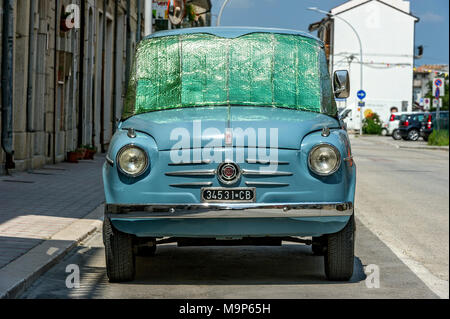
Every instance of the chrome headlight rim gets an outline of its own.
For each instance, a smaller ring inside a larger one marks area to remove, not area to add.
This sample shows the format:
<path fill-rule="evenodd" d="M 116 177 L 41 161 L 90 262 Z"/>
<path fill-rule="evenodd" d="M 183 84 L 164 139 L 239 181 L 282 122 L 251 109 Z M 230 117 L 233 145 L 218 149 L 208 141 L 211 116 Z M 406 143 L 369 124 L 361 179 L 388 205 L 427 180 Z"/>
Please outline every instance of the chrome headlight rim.
<path fill-rule="evenodd" d="M 323 177 L 330 176 L 337 172 L 338 171 L 340 167 L 342 162 L 340 153 L 336 146 L 333 145 L 329 143 L 324 143 L 324 142 L 316 145 L 309 151 L 308 158 L 308 166 L 310 170 L 310 171 L 319 176 Z M 318 149 L 323 147 L 328 147 L 333 150 L 333 151 L 336 155 L 337 159 L 336 164 L 332 171 L 328 173 L 324 173 L 318 172 L 317 171 L 313 169 L 311 161 L 311 155 Z"/>
<path fill-rule="evenodd" d="M 119 149 L 116 158 L 117 169 L 118 167 L 119 172 L 129 177 L 136 178 L 141 176 L 146 173 L 150 165 L 150 162 L 148 154 L 143 148 L 137 145 L 133 144 L 128 144 Z M 131 174 L 123 170 L 120 164 L 119 158 L 126 150 L 134 148 L 140 150 L 145 156 L 145 162 L 144 169 L 138 173 L 134 174 Z"/>

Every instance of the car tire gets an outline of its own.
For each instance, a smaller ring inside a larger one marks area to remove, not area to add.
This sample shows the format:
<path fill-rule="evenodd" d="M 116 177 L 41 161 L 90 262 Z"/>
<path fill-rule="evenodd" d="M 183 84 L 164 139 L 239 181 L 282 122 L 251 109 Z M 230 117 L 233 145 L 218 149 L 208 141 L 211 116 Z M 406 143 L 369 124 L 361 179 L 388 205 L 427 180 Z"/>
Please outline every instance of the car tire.
<path fill-rule="evenodd" d="M 419 139 L 420 135 L 419 131 L 416 129 L 411 129 L 408 133 L 407 139 L 411 141 L 417 141 Z"/>
<path fill-rule="evenodd" d="M 353 274 L 354 264 L 354 253 L 355 229 L 354 216 L 352 215 L 348 223 L 341 231 L 334 234 L 327 235 L 327 249 L 324 257 L 325 265 L 325 271 L 327 279 L 331 281 L 349 281 Z"/>
<path fill-rule="evenodd" d="M 313 237 L 311 246 L 312 250 L 314 256 L 324 256 L 326 250 L 327 242 L 327 238 L 326 236 L 323 236 L 319 237 Z"/>
<path fill-rule="evenodd" d="M 103 239 L 105 247 L 105 251 L 107 275 L 110 282 L 121 282 L 132 281 L 135 276 L 135 257 L 133 251 L 133 239 L 131 235 L 120 232 L 114 228 L 109 219 L 105 217 L 103 225 Z"/>
<path fill-rule="evenodd" d="M 384 127 L 381 131 L 381 136 L 387 136 L 388 134 L 388 130 L 385 128 Z"/>
<path fill-rule="evenodd" d="M 392 134 L 392 138 L 395 140 L 400 140 L 402 138 L 398 129 L 394 130 Z"/>
<path fill-rule="evenodd" d="M 428 136 L 423 136 L 423 140 L 427 142 L 428 142 Z"/>

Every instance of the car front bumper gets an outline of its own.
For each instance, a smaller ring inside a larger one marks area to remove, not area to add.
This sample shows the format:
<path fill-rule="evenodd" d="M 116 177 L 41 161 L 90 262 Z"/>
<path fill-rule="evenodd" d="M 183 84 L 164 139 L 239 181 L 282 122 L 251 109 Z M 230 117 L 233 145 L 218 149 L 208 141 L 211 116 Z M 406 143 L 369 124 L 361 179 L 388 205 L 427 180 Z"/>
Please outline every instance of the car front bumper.
<path fill-rule="evenodd" d="M 279 204 L 208 204 L 186 205 L 106 205 L 106 218 L 110 219 L 114 227 L 120 231 L 140 237 L 182 237 L 215 238 L 271 237 L 298 236 L 319 236 L 338 232 L 345 227 L 353 213 L 353 203 L 301 203 Z"/>
<path fill-rule="evenodd" d="M 342 216 L 351 216 L 353 212 L 353 203 L 349 202 L 340 202 L 338 203 L 245 203 L 240 204 L 236 203 L 229 203 L 179 204 L 171 204 L 127 205 L 107 204 L 105 208 L 105 213 L 110 217 L 114 217 L 140 219 L 152 218 L 177 219 L 195 218 L 196 219 L 219 218 L 272 218 L 295 217 L 319 217 Z"/>

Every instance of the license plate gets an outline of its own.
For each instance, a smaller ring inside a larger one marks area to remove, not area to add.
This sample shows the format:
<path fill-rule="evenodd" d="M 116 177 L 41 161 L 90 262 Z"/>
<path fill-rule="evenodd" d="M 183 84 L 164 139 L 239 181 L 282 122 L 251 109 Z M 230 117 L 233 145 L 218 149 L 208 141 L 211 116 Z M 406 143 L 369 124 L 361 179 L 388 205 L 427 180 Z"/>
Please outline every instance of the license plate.
<path fill-rule="evenodd" d="M 208 202 L 221 203 L 225 202 L 240 203 L 251 203 L 256 201 L 256 188 L 203 188 L 201 191 L 202 202 Z"/>

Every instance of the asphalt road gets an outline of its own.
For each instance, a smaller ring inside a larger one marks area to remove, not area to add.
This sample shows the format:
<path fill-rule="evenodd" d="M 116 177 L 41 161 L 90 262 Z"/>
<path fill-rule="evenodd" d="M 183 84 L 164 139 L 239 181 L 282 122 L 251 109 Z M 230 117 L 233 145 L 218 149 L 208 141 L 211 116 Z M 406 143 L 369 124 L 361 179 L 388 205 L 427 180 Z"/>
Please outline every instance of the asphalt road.
<path fill-rule="evenodd" d="M 105 272 L 104 251 L 100 232 L 95 234 L 35 282 L 33 286 L 23 294 L 23 298 L 261 298 L 448 298 L 448 260 L 449 252 L 448 188 L 449 152 L 430 150 L 409 150 L 397 149 L 376 139 L 366 138 L 352 138 L 352 144 L 358 171 L 356 210 L 357 221 L 355 271 L 352 280 L 346 283 L 328 282 L 325 278 L 323 270 L 323 258 L 313 256 L 310 247 L 297 244 L 286 243 L 281 247 L 217 247 L 179 248 L 174 245 L 161 245 L 155 257 L 137 257 L 137 275 L 135 281 L 129 283 L 109 284 Z M 80 266 L 80 288 L 67 289 L 66 284 L 66 267 L 73 264 Z M 367 282 L 374 264 L 379 270 L 380 288 L 368 288 Z"/>

